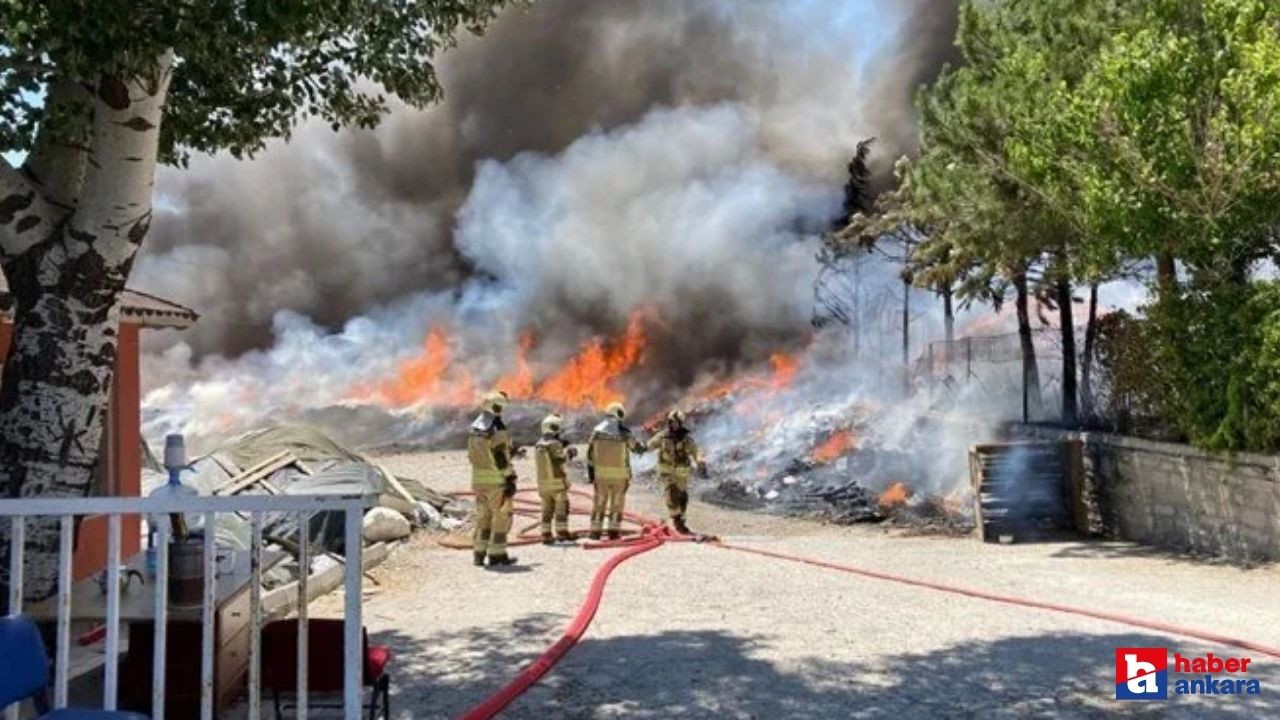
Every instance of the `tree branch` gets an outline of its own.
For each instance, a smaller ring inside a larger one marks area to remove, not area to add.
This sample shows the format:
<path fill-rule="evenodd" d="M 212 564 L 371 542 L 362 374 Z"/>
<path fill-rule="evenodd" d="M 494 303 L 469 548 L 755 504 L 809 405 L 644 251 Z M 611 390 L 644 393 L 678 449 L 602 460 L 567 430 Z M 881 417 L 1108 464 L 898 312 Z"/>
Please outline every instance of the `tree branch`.
<path fill-rule="evenodd" d="M 93 119 L 90 132 L 93 161 L 86 167 L 77 205 L 68 225 L 72 254 L 82 251 L 84 244 L 91 244 L 110 268 L 125 269 L 149 230 L 154 177 L 159 147 L 159 136 L 167 90 L 172 71 L 173 51 L 167 51 L 157 59 L 150 72 L 130 79 L 104 74 L 99 80 L 93 100 Z"/>
<path fill-rule="evenodd" d="M 62 216 L 44 197 L 25 175 L 12 166 L 7 160 L 0 156 L 0 265 L 23 253 L 47 235 Z"/>
<path fill-rule="evenodd" d="M 78 202 L 86 164 L 91 151 L 88 147 L 86 113 L 90 98 L 85 88 L 72 80 L 62 78 L 51 83 L 46 98 L 45 120 L 40 128 L 30 153 L 22 166 L 23 172 L 50 203 L 67 211 L 74 209 Z"/>

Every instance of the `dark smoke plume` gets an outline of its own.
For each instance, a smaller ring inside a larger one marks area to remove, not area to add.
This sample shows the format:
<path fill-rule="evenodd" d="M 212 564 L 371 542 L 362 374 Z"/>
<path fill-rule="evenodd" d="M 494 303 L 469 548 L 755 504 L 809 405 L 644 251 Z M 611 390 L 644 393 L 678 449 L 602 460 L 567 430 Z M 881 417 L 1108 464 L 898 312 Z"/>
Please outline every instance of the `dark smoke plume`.
<path fill-rule="evenodd" d="M 721 174 L 701 176 L 695 167 L 666 179 L 670 183 L 720 183 L 767 163 L 796 177 L 794 218 L 766 217 L 774 233 L 802 234 L 820 231 L 825 204 L 806 183 L 829 187 L 837 197 L 844 166 L 860 139 L 878 135 L 873 168 L 882 187 L 894 157 L 912 148 L 915 135 L 912 106 L 914 91 L 949 59 L 956 20 L 955 0 L 881 0 L 866 3 L 744 2 L 737 0 L 545 0 L 528 9 L 511 9 L 481 38 L 467 40 L 439 63 L 447 99 L 426 113 L 399 108 L 373 133 L 302 127 L 290 145 L 276 144 L 252 163 L 222 157 L 196 162 L 190 171 L 162 174 L 160 214 L 134 278 L 137 285 L 191 304 L 205 314 L 199 326 L 185 337 L 197 357 L 211 353 L 233 355 L 274 343 L 273 317 L 280 310 L 294 310 L 331 329 L 378 306 L 421 291 L 467 294 L 497 271 L 477 234 L 459 240 L 457 214 L 475 190 L 478 167 L 487 167 L 498 184 L 536 195 L 533 178 L 559 179 L 576 166 L 572 157 L 546 162 L 563 167 L 504 167 L 523 153 L 588 155 L 599 147 L 574 145 L 587 135 L 630 141 L 608 133 L 638 123 L 656 109 L 722 107 L 710 115 L 672 114 L 649 123 L 638 141 L 653 143 L 656 132 L 673 132 L 687 119 L 709 133 L 740 132 L 736 144 L 706 162 L 721 163 Z M 664 276 L 665 259 L 638 251 L 632 260 L 648 269 L 641 277 L 660 292 L 682 292 L 670 335 L 697 340 L 699 359 L 726 358 L 754 343 L 763 347 L 803 326 L 807 310 L 754 308 L 754 304 L 786 305 L 787 298 L 751 298 L 769 278 L 739 270 L 741 278 L 705 286 Z M 577 328 L 576 334 L 617 329 L 624 308 L 572 276 L 527 282 L 525 272 L 553 272 L 555 263 L 508 268 L 507 282 L 519 275 L 528 325 Z M 776 188 L 777 178 L 761 177 L 759 183 L 729 188 L 746 194 Z M 739 262 L 730 246 L 719 256 L 702 258 L 710 267 Z M 493 207 L 472 197 L 473 216 Z"/>

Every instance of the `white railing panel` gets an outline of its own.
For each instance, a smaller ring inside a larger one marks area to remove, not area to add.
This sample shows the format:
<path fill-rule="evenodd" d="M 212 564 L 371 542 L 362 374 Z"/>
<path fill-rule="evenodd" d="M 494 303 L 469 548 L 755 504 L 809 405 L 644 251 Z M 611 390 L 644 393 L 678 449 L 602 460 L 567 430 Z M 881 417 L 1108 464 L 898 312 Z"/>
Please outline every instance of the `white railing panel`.
<path fill-rule="evenodd" d="M 308 708 L 308 573 L 310 562 L 309 527 L 313 512 L 339 511 L 344 514 L 346 542 L 343 717 L 358 718 L 362 713 L 363 643 L 361 603 L 362 567 L 362 521 L 367 499 L 359 496 L 243 495 L 239 496 L 173 496 L 150 498 L 104 497 L 77 499 L 26 498 L 0 501 L 0 517 L 10 521 L 10 611 L 23 611 L 23 569 L 27 517 L 58 517 L 60 524 L 56 601 L 57 641 L 54 656 L 54 704 L 58 708 L 66 707 L 72 610 L 72 560 L 76 517 L 106 514 L 108 523 L 105 670 L 102 707 L 114 710 L 118 705 L 121 617 L 121 531 L 123 515 L 137 515 L 156 520 L 154 531 L 153 630 L 152 719 L 164 720 L 166 704 L 167 629 L 169 594 L 171 515 L 181 513 L 203 514 L 211 541 L 205 545 L 203 557 L 204 579 L 202 610 L 201 719 L 213 720 L 214 633 L 216 617 L 216 513 L 247 513 L 251 520 L 250 599 L 249 717 L 258 720 L 261 714 L 262 541 L 264 512 L 292 513 L 298 516 L 299 547 L 298 718 L 305 720 Z M 18 720 L 18 707 L 5 709 L 5 720 Z"/>
<path fill-rule="evenodd" d="M 299 578 L 298 582 L 297 655 L 297 700 L 296 719 L 306 720 L 308 713 L 308 674 L 309 646 L 308 617 L 309 597 L 308 580 L 310 572 L 309 529 L 311 518 L 310 513 L 304 513 L 299 516 L 298 529 L 298 558 Z"/>
<path fill-rule="evenodd" d="M 69 661 L 71 610 L 72 568 L 75 523 L 73 515 L 62 515 L 60 519 L 60 543 L 58 560 L 57 617 L 55 663 L 54 709 L 61 709 L 67 706 L 69 675 Z"/>
<path fill-rule="evenodd" d="M 151 520 L 159 519 L 155 531 L 155 600 L 153 642 L 152 715 L 153 720 L 165 720 L 165 699 L 167 622 L 170 524 L 167 514 L 161 514 L 158 519 L 153 513 Z"/>
<path fill-rule="evenodd" d="M 20 613 L 23 606 L 24 578 L 25 518 L 20 516 L 10 518 L 10 566 L 9 570 L 10 586 L 9 608 L 11 613 Z M 5 720 L 20 720 L 20 707 L 16 702 L 5 711 Z"/>
<path fill-rule="evenodd" d="M 251 517 L 250 561 L 251 565 L 250 596 L 250 659 L 248 685 L 249 720 L 261 720 L 261 639 L 262 617 L 262 547 L 263 521 L 261 513 L 254 513 Z"/>
<path fill-rule="evenodd" d="M 11 527 L 10 548 L 10 566 L 9 570 L 10 584 L 10 592 L 9 605 L 11 613 L 20 613 L 23 606 L 24 592 L 24 578 L 25 518 L 20 516 L 10 518 Z"/>
<path fill-rule="evenodd" d="M 212 511 L 204 514 L 203 524 L 204 534 L 202 565 L 203 579 L 202 614 L 201 692 L 201 720 L 213 720 L 214 668 L 214 618 L 216 607 L 216 515 Z"/>
<path fill-rule="evenodd" d="M 359 718 L 362 712 L 361 701 L 364 662 L 363 651 L 362 598 L 363 566 L 363 516 L 361 510 L 348 510 L 345 517 L 344 644 L 344 718 Z"/>
<path fill-rule="evenodd" d="M 103 708 L 110 711 L 117 710 L 118 690 L 118 666 L 120 627 L 120 613 L 121 515 L 111 514 L 108 519 L 107 582 L 107 608 L 106 647 Z"/>

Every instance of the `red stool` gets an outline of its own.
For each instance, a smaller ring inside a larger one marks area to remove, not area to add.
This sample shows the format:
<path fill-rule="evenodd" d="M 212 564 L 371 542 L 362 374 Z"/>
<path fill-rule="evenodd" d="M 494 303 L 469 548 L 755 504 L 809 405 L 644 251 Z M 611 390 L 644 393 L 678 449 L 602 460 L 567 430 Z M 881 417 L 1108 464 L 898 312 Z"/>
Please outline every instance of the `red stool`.
<path fill-rule="evenodd" d="M 271 622 L 262 631 L 262 687 L 272 692 L 277 720 L 284 720 L 281 693 L 297 691 L 297 653 L 298 625 L 293 619 Z M 334 694 L 343 692 L 344 621 L 340 619 L 310 619 L 308 623 L 308 694 Z M 390 719 L 389 698 L 390 678 L 385 669 L 391 658 L 391 651 L 387 646 L 369 645 L 367 629 L 362 628 L 363 658 L 363 685 L 372 689 L 369 706 L 369 719 L 374 720 L 380 717 Z M 324 708 L 341 707 L 341 705 L 309 703 L 310 707 Z"/>

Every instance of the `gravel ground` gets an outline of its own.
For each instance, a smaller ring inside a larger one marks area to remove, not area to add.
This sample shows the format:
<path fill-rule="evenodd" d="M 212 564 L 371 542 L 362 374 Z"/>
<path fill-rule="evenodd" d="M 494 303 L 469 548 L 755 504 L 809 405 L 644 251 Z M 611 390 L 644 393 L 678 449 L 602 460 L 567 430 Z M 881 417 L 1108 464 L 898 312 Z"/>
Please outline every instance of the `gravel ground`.
<path fill-rule="evenodd" d="M 1165 702 L 1124 703 L 1113 700 L 1115 647 L 1167 647 L 1180 653 L 1250 654 L 1114 623 L 1024 608 L 866 578 L 700 545 L 663 546 L 622 565 L 610 580 L 603 605 L 582 643 L 502 716 L 512 718 L 775 718 L 1100 717 L 1247 718 L 1280 717 L 1280 661 L 1255 654 L 1250 676 L 1262 681 L 1262 697 L 1177 697 Z M 962 538 L 916 537 L 874 526 L 840 527 L 725 510 L 695 503 L 689 524 L 737 543 L 997 592 L 1121 613 L 1280 646 L 1280 572 L 1274 566 L 1250 570 L 1180 558 L 1121 543 L 1067 542 L 997 546 Z M 559 637 L 581 603 L 590 579 L 608 552 L 538 545 L 515 549 L 521 563 L 507 572 L 473 569 L 468 553 L 441 548 L 430 536 L 418 535 L 373 573 L 379 585 L 367 584 L 365 619 L 375 640 L 394 649 L 393 716 L 399 718 L 453 717 L 495 691 Z M 462 453 L 426 453 L 382 458 L 394 470 L 442 490 L 466 487 L 466 464 Z M 630 491 L 631 509 L 660 516 L 661 502 L 654 489 L 641 486 Z M 312 616 L 341 615 L 337 593 L 313 605 Z M 521 478 L 533 477 L 528 461 L 522 461 Z"/>

